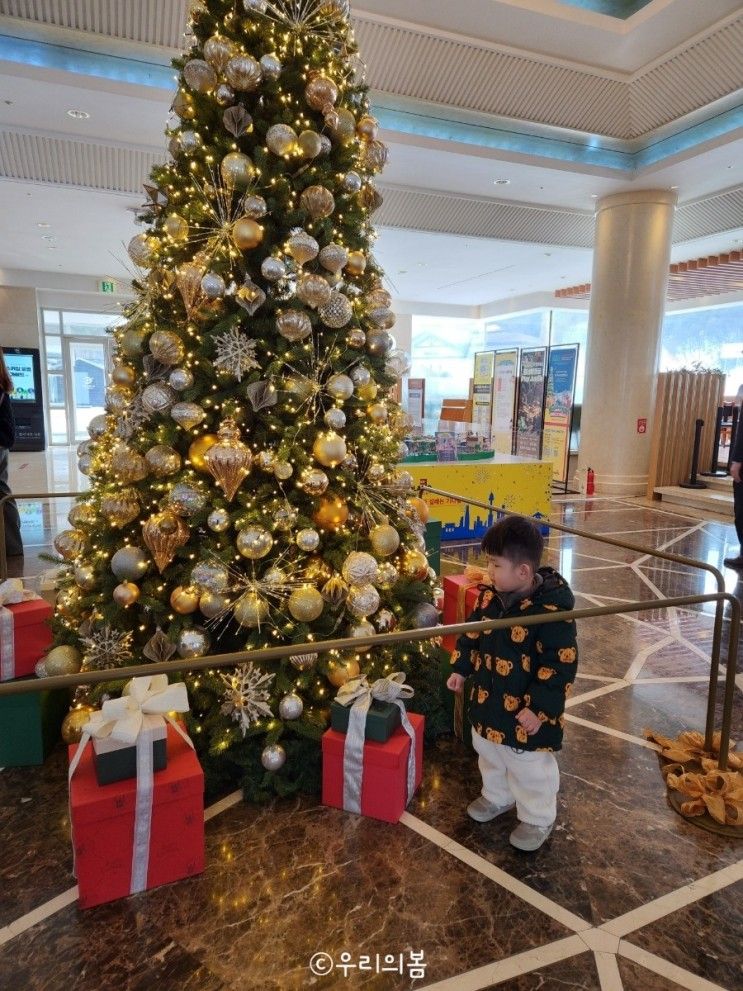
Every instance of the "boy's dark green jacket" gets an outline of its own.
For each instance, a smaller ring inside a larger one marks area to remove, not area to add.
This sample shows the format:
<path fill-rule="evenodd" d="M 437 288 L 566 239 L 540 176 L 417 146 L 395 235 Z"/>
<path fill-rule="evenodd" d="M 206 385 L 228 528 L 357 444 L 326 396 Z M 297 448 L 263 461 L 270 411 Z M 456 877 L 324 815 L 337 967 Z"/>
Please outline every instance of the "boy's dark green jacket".
<path fill-rule="evenodd" d="M 472 676 L 469 705 L 470 720 L 477 733 L 494 742 L 529 751 L 558 751 L 562 744 L 565 702 L 576 674 L 577 664 L 576 626 L 574 621 L 557 621 L 553 623 L 511 627 L 459 638 L 451 660 L 454 671 L 466 677 Z M 493 587 L 483 586 L 474 609 L 467 622 L 515 616 L 530 616 L 547 612 L 568 611 L 574 608 L 574 596 L 567 582 L 552 567 L 539 568 L 537 587 L 524 598 L 502 597 Z M 515 719 L 522 708 L 529 708 L 542 720 L 542 728 L 530 737 Z"/>

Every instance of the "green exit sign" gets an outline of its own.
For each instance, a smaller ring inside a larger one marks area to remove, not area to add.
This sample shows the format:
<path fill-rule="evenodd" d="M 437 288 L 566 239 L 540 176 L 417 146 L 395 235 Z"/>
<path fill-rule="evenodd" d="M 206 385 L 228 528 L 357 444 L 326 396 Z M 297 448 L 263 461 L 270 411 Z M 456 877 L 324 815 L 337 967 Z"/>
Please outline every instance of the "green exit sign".
<path fill-rule="evenodd" d="M 107 294 L 114 294 L 116 291 L 116 281 L 108 279 L 100 280 L 99 287 L 99 292 Z"/>

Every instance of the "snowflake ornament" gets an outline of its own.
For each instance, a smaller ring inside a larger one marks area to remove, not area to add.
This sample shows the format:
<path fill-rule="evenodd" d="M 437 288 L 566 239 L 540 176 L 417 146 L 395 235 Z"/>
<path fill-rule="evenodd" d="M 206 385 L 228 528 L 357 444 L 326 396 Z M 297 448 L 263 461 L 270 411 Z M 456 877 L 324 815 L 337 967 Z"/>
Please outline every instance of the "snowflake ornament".
<path fill-rule="evenodd" d="M 253 369 L 261 368 L 256 358 L 257 342 L 244 336 L 237 327 L 233 327 L 228 331 L 214 338 L 216 346 L 216 357 L 213 365 L 220 370 L 229 373 L 240 383 L 246 373 Z"/>
<path fill-rule="evenodd" d="M 83 669 L 88 670 L 93 669 L 100 670 L 125 666 L 133 657 L 132 648 L 133 634 L 129 631 L 117 631 L 106 625 L 100 629 L 93 631 L 87 636 L 80 638 L 84 648 L 83 655 Z"/>
<path fill-rule="evenodd" d="M 220 678 L 226 686 L 220 711 L 224 715 L 230 715 L 234 721 L 238 722 L 243 738 L 252 723 L 258 722 L 263 715 L 272 718 L 273 714 L 267 703 L 270 696 L 269 686 L 276 675 L 261 672 L 250 662 L 234 669 L 232 674 L 219 673 Z"/>

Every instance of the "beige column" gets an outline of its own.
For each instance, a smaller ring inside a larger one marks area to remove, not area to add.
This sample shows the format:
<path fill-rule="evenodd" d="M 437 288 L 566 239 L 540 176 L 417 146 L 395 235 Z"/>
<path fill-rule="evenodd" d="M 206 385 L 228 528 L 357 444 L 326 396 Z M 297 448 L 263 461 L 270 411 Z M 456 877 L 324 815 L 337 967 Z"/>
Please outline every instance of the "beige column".
<path fill-rule="evenodd" d="M 674 190 L 636 190 L 607 196 L 598 202 L 579 457 L 576 482 L 584 481 L 587 467 L 594 469 L 596 494 L 638 496 L 645 492 L 648 476 L 650 443 L 656 379 L 660 352 L 660 338 L 665 307 L 674 211 L 677 197 Z M 641 432 L 640 420 L 646 420 L 646 432 Z"/>

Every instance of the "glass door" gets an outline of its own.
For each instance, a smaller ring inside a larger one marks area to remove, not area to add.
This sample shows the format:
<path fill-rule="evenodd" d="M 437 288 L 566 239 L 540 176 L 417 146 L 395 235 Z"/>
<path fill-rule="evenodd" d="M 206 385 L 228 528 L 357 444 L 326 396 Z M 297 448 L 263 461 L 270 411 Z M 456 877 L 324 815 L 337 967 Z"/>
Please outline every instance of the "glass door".
<path fill-rule="evenodd" d="M 78 443 L 89 438 L 87 427 L 92 418 L 104 412 L 106 387 L 111 369 L 114 341 L 110 338 L 82 338 L 62 337 L 62 343 L 65 384 L 67 424 L 67 443 Z"/>

